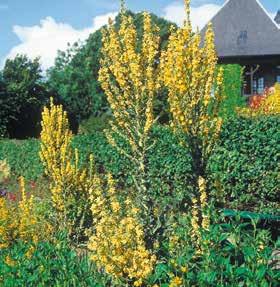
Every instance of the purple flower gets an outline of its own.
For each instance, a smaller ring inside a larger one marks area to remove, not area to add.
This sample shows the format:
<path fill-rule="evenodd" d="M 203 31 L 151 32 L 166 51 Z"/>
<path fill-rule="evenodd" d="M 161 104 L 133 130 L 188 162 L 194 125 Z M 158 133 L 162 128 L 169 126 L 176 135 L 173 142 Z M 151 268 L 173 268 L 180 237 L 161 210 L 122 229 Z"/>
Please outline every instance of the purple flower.
<path fill-rule="evenodd" d="M 7 190 L 1 187 L 0 188 L 0 197 L 5 197 L 7 194 Z"/>

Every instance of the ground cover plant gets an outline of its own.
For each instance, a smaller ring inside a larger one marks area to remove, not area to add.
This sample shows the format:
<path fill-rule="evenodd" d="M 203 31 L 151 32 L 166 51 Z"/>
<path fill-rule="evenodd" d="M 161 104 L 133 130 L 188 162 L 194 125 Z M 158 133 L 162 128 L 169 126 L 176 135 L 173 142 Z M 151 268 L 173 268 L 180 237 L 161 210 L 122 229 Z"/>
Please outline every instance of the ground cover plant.
<path fill-rule="evenodd" d="M 185 0 L 186 19 L 182 28 L 172 30 L 164 51 L 160 52 L 159 29 L 149 13 L 143 13 L 142 37 L 138 37 L 137 28 L 123 1 L 118 26 L 111 21 L 103 28 L 99 80 L 111 110 L 109 125 L 103 131 L 92 134 L 73 136 L 67 112 L 52 99 L 43 109 L 40 140 L 14 141 L 0 141 L 0 286 L 172 286 L 278 286 L 280 279 L 278 251 L 280 247 L 279 230 L 271 232 L 259 224 L 258 218 L 245 218 L 238 212 L 230 216 L 224 212 L 228 208 L 263 211 L 264 203 L 269 213 L 275 213 L 274 224 L 279 224 L 279 146 L 278 114 L 237 115 L 230 117 L 223 115 L 223 67 L 218 69 L 212 28 L 209 24 L 202 46 L 200 35 L 192 31 L 190 19 L 190 0 Z M 156 99 L 163 89 L 168 97 L 170 123 L 162 125 L 155 113 Z"/>

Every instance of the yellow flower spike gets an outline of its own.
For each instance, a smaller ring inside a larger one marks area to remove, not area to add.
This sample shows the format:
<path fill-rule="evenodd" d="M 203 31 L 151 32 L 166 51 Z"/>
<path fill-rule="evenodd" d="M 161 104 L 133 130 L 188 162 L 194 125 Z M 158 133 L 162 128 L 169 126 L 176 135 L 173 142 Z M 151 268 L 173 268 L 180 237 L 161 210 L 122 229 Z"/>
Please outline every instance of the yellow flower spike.
<path fill-rule="evenodd" d="M 137 38 L 137 31 L 132 17 L 122 12 L 121 19 L 121 23 L 119 29 L 112 25 L 102 31 L 102 57 L 100 63 L 99 80 L 109 102 L 113 115 L 113 120 L 111 123 L 111 131 L 106 131 L 106 136 L 110 144 L 115 147 L 123 155 L 129 158 L 139 170 L 135 179 L 137 183 L 136 187 L 141 193 L 145 192 L 144 181 L 141 177 L 143 173 L 143 159 L 148 148 L 146 143 L 155 120 L 153 113 L 154 99 L 157 92 L 161 86 L 159 79 L 159 71 L 157 65 L 154 64 L 158 62 L 160 40 L 158 27 L 152 23 L 151 17 L 146 11 L 143 15 L 143 36 L 141 45 L 141 49 L 139 52 L 139 41 Z M 131 146 L 131 154 L 128 154 L 115 140 L 115 134 L 124 139 Z"/>
<path fill-rule="evenodd" d="M 50 101 L 50 107 L 45 107 L 42 114 L 41 148 L 40 153 L 40 158 L 45 168 L 46 175 L 49 177 L 52 203 L 57 212 L 59 222 L 63 225 L 62 228 L 67 228 L 70 233 L 75 233 L 76 238 L 83 234 L 86 230 L 84 216 L 89 212 L 89 208 L 87 202 L 90 196 L 93 196 L 97 183 L 94 173 L 94 169 L 93 156 L 90 156 L 90 165 L 88 169 L 83 169 L 79 167 L 79 154 L 78 150 L 71 147 L 71 142 L 73 137 L 69 127 L 69 123 L 66 112 L 63 109 L 62 105 L 55 105 L 52 98 Z M 79 195 L 77 202 L 77 192 Z"/>
<path fill-rule="evenodd" d="M 126 275 L 125 279 L 129 281 L 133 280 L 135 286 L 142 286 L 143 282 L 152 272 L 156 259 L 145 247 L 143 228 L 138 219 L 138 209 L 134 207 L 132 201 L 128 197 L 125 201 L 120 200 L 120 192 L 115 187 L 115 182 L 110 174 L 107 176 L 108 186 L 107 190 L 99 194 L 99 196 L 92 201 L 92 210 L 97 220 L 95 222 L 95 232 L 90 238 L 88 246 L 94 255 L 90 258 L 95 261 L 98 267 L 103 268 L 112 276 L 119 279 Z"/>

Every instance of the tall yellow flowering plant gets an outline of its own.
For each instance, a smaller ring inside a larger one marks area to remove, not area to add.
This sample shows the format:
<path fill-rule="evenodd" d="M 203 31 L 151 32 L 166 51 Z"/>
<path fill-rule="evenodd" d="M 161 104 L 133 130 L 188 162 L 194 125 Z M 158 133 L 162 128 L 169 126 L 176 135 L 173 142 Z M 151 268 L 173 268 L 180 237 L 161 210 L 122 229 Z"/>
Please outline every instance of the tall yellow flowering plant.
<path fill-rule="evenodd" d="M 111 275 L 118 286 L 122 283 L 131 284 L 135 286 L 141 286 L 145 279 L 152 273 L 156 258 L 146 249 L 144 237 L 144 231 L 143 227 L 139 222 L 139 209 L 135 207 L 131 198 L 127 197 L 124 198 L 122 192 L 116 189 L 114 180 L 110 174 L 108 176 L 108 188 L 97 188 L 101 183 L 97 184 L 91 198 L 92 202 L 92 208 L 94 227 L 94 233 L 90 238 L 88 246 L 92 253 L 92 259 L 100 268 L 104 268 L 107 273 Z"/>
<path fill-rule="evenodd" d="M 10 203 L 5 197 L 0 197 L 0 249 L 9 247 L 12 244 L 17 240 L 20 240 L 26 242 L 31 242 L 34 244 L 38 243 L 39 240 L 44 240 L 52 235 L 53 228 L 49 222 L 36 210 L 36 206 L 35 201 L 33 196 L 27 197 L 26 193 L 25 184 L 25 179 L 21 176 L 19 180 L 21 199 L 19 202 Z"/>
<path fill-rule="evenodd" d="M 99 80 L 109 102 L 113 115 L 113 119 L 111 123 L 111 131 L 107 131 L 107 137 L 110 143 L 117 148 L 119 152 L 130 160 L 132 165 L 131 172 L 134 179 L 135 187 L 135 198 L 142 210 L 148 216 L 144 216 L 146 219 L 152 216 L 153 205 L 147 184 L 146 156 L 150 146 L 149 141 L 151 129 L 155 121 L 153 114 L 154 99 L 160 87 L 159 80 L 158 59 L 159 61 L 159 46 L 160 40 L 158 27 L 152 23 L 151 16 L 147 13 L 143 13 L 143 37 L 141 42 L 138 38 L 137 31 L 133 22 L 133 18 L 125 11 L 123 6 L 121 13 L 121 23 L 118 29 L 110 20 L 108 28 L 103 29 L 103 37 L 102 58 L 100 63 Z M 125 141 L 130 146 L 130 152 L 126 151 L 117 139 Z M 146 231 L 153 229 L 147 223 Z"/>
<path fill-rule="evenodd" d="M 222 123 L 218 113 L 222 97 L 222 77 L 223 73 L 222 68 L 217 71 L 217 58 L 214 41 L 214 35 L 211 24 L 209 24 L 205 33 L 203 42 L 199 32 L 193 32 L 190 19 L 190 0 L 185 0 L 186 19 L 184 23 L 183 27 L 173 32 L 170 37 L 168 46 L 161 56 L 161 75 L 164 83 L 168 90 L 168 99 L 172 116 L 172 122 L 171 124 L 175 131 L 184 132 L 186 140 L 184 143 L 191 153 L 192 159 L 194 177 L 193 185 L 196 191 L 196 195 L 192 199 L 192 215 L 193 237 L 194 241 L 199 241 L 199 228 L 207 229 L 209 224 L 209 219 L 206 212 L 207 206 L 207 163 L 218 139 Z"/>
<path fill-rule="evenodd" d="M 92 182 L 90 169 L 82 168 L 79 167 L 79 157 L 78 150 L 73 150 L 71 146 L 72 134 L 69 128 L 69 124 L 66 112 L 61 105 L 54 105 L 52 98 L 51 100 L 50 107 L 45 107 L 42 114 L 41 148 L 40 153 L 41 160 L 45 167 L 45 171 L 50 180 L 50 188 L 52 196 L 52 203 L 58 214 L 60 223 L 64 224 L 63 228 L 67 229 L 70 235 L 76 239 L 80 239 L 84 237 L 86 228 L 91 225 L 91 218 L 89 196 L 89 192 Z"/>
<path fill-rule="evenodd" d="M 201 45 L 201 35 L 197 32 L 193 33 L 190 18 L 190 0 L 185 0 L 186 18 L 183 27 L 173 32 L 170 37 L 167 49 L 162 55 L 161 60 L 161 68 L 163 81 L 168 90 L 170 110 L 172 115 L 172 126 L 176 129 L 184 132 L 187 136 L 187 144 L 190 149 L 193 161 L 193 168 L 195 175 L 196 185 L 198 188 L 198 177 L 205 177 L 206 167 L 207 161 L 214 147 L 220 132 L 222 121 L 218 114 L 221 99 L 222 77 L 222 68 L 216 74 L 217 60 L 217 56 L 215 51 L 214 34 L 210 23 L 204 36 L 204 45 Z"/>

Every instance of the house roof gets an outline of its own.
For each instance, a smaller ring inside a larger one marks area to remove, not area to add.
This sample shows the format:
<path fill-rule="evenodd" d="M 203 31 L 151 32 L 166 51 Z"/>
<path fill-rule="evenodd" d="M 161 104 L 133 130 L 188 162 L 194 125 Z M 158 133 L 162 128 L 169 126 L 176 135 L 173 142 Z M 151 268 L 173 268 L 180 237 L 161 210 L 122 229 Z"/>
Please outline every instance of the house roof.
<path fill-rule="evenodd" d="M 211 20 L 215 34 L 215 39 L 216 47 L 219 58 L 242 57 L 255 56 L 280 55 L 280 29 L 278 25 L 269 15 L 258 0 L 228 0 L 218 12 Z M 205 33 L 206 27 L 201 30 L 202 38 Z"/>

